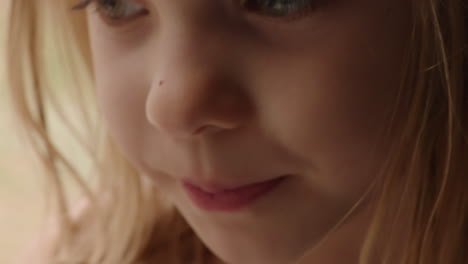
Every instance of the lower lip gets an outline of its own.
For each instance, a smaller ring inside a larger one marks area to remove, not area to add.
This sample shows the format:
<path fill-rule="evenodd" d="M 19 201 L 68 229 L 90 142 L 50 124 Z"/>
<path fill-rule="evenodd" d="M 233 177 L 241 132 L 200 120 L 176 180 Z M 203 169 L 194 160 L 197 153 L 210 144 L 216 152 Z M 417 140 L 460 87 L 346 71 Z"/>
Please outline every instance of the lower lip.
<path fill-rule="evenodd" d="M 183 186 L 194 203 L 202 209 L 210 211 L 235 211 L 243 208 L 252 203 L 259 198 L 265 195 L 280 184 L 286 177 L 284 176 L 269 181 L 250 185 L 232 190 L 227 190 L 223 192 L 215 193 L 208 193 L 189 183 L 183 182 Z"/>

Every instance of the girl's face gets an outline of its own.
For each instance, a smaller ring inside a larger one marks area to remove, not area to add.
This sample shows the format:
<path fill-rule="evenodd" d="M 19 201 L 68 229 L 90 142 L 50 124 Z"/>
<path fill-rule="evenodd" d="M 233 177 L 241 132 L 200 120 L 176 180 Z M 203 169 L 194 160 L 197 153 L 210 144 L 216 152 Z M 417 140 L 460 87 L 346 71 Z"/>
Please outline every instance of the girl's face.
<path fill-rule="evenodd" d="M 409 2 L 388 0 L 293 0 L 289 1 L 243 0 L 177 0 L 173 1 L 143 0 L 100 1 L 95 2 L 88 15 L 98 97 L 101 109 L 112 136 L 123 152 L 145 177 L 151 178 L 161 191 L 180 211 L 207 246 L 224 261 L 235 264 L 284 264 L 297 260 L 307 248 L 317 243 L 360 197 L 373 180 L 385 154 L 384 149 L 375 147 L 381 141 L 380 134 L 397 89 L 408 20 Z M 230 191 L 225 190 L 260 182 L 265 183 Z"/>

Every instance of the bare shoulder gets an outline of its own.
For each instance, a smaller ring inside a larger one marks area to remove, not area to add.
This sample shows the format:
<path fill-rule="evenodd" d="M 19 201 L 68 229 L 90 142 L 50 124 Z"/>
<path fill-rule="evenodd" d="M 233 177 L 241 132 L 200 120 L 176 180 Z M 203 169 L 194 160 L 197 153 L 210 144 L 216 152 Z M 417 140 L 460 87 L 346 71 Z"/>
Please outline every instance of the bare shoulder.
<path fill-rule="evenodd" d="M 18 264 L 28 264 L 32 263 L 39 264 L 48 264 L 52 263 L 53 251 L 57 243 L 60 232 L 59 228 L 59 224 L 54 220 L 50 220 L 45 222 L 38 232 L 34 234 L 29 242 L 26 242 L 26 247 L 19 259 Z M 85 200 L 81 200 L 76 204 L 75 204 L 71 210 L 71 215 L 73 219 L 78 219 L 85 212 L 89 205 Z"/>

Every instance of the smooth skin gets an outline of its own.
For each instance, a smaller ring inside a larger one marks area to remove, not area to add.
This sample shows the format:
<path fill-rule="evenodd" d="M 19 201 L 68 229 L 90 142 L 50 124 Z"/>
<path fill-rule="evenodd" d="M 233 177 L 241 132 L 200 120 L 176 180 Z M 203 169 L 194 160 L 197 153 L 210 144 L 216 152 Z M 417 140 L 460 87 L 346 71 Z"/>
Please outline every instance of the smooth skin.
<path fill-rule="evenodd" d="M 148 12 L 122 21 L 111 20 L 90 7 L 88 15 L 97 94 L 101 111 L 112 136 L 122 151 L 143 176 L 152 179 L 169 201 L 175 205 L 203 241 L 223 262 L 231 264 L 289 264 L 299 260 L 310 248 L 315 246 L 358 200 L 374 180 L 386 150 L 378 147 L 382 139 L 380 133 L 388 118 L 388 109 L 394 102 L 409 23 L 409 1 L 378 0 L 322 1 L 317 9 L 302 17 L 294 19 L 269 17 L 240 8 L 234 0 L 176 0 L 172 1 L 148 0 L 137 2 Z M 229 185 L 242 185 L 271 179 L 285 174 L 292 175 L 277 188 L 247 207 L 233 212 L 203 211 L 191 201 L 181 186 L 181 180 L 188 179 L 200 182 L 217 182 Z M 319 250 L 313 252 L 301 263 L 348 264 L 357 263 L 357 253 L 371 214 L 363 206 L 341 229 L 329 237 Z"/>

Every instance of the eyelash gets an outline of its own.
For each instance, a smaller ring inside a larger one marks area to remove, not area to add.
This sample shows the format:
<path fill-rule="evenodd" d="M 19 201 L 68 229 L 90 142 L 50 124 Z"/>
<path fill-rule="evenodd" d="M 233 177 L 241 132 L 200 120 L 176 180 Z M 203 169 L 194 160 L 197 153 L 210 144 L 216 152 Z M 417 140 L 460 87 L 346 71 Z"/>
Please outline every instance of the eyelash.
<path fill-rule="evenodd" d="M 283 2 L 272 4 L 275 0 L 266 0 L 267 2 L 262 4 L 261 1 L 263 0 L 256 0 L 252 1 L 248 0 L 235 0 L 239 1 L 242 8 L 247 9 L 249 13 L 255 14 L 257 16 L 261 17 L 265 17 L 271 20 L 275 20 L 277 22 L 287 22 L 294 21 L 306 16 L 310 13 L 314 11 L 323 4 L 323 0 L 289 0 L 294 3 L 285 3 L 284 0 L 278 0 Z M 72 10 L 79 10 L 84 9 L 94 2 L 96 6 L 97 11 L 101 13 L 104 17 L 114 21 L 115 23 L 119 20 L 127 20 L 125 19 L 118 19 L 112 18 L 101 9 L 103 9 L 102 5 L 101 0 L 81 0 L 77 4 L 72 7 Z M 294 14 L 290 14 L 284 15 L 284 11 L 280 10 L 275 10 L 273 14 L 263 14 L 262 12 L 270 8 L 278 8 L 278 5 L 286 6 L 286 13 L 291 12 Z M 248 10 L 250 8 L 256 8 L 260 10 Z"/>
<path fill-rule="evenodd" d="M 261 0 L 250 1 L 248 0 L 242 0 L 241 6 L 249 12 L 257 15 L 262 17 L 266 17 L 270 19 L 284 21 L 292 21 L 297 20 L 306 16 L 317 9 L 320 5 L 321 0 L 292 0 L 288 1 L 282 0 L 278 0 L 276 4 L 271 0 L 266 0 L 263 4 Z M 278 8 L 272 12 L 275 13 L 266 14 L 261 12 L 265 12 L 269 8 Z M 281 10 L 281 6 L 283 6 L 283 10 Z M 293 14 L 286 14 L 290 12 Z M 253 8 L 255 10 L 250 10 Z"/>
<path fill-rule="evenodd" d="M 72 10 L 80 10 L 85 8 L 95 0 L 82 0 L 76 4 L 72 7 Z"/>
<path fill-rule="evenodd" d="M 106 1 L 112 1 L 110 0 L 82 0 L 72 7 L 72 10 L 79 10 L 87 8 L 89 5 L 94 4 L 95 10 L 97 12 L 108 22 L 113 23 L 120 23 L 125 22 L 125 21 L 140 15 L 148 14 L 149 12 L 148 10 L 144 9 L 140 12 L 135 13 L 135 14 L 125 18 L 120 19 L 120 18 L 113 17 L 109 13 L 111 8 L 106 8 L 105 5 L 111 3 L 106 3 Z M 133 3 L 139 5 L 141 5 L 140 1 L 143 1 L 141 0 L 132 0 L 135 2 L 126 2 L 129 3 Z M 104 1 L 104 3 L 101 2 Z"/>

